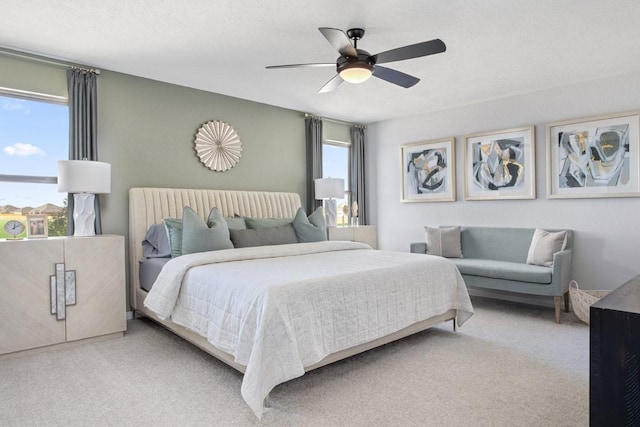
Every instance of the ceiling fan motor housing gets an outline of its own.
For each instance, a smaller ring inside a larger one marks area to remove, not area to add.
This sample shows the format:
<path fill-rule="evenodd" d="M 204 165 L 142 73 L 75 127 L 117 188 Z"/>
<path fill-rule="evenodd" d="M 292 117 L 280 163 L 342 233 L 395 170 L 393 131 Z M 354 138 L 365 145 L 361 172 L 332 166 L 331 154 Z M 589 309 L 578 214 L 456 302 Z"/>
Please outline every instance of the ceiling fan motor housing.
<path fill-rule="evenodd" d="M 357 48 L 358 57 L 348 57 L 342 56 L 337 59 L 337 72 L 339 73 L 343 70 L 350 68 L 365 68 L 372 71 L 375 64 L 375 61 L 369 52 Z"/>

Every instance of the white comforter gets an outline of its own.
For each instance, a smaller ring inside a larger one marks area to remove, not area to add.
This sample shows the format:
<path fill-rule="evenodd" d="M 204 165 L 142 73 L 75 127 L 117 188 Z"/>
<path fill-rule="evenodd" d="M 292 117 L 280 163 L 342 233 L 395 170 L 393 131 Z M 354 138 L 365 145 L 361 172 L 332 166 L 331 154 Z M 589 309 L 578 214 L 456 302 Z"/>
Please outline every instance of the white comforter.
<path fill-rule="evenodd" d="M 443 258 L 416 254 L 373 250 L 366 244 L 336 241 L 234 249 L 185 255 L 171 260 L 166 264 L 143 304 L 163 319 L 170 318 L 174 322 L 200 334 L 216 347 L 234 356 L 236 362 L 246 367 L 241 389 L 242 396 L 257 416 L 262 417 L 264 399 L 275 386 L 304 374 L 304 367 L 317 363 L 329 354 L 390 334 L 414 323 L 443 313 L 450 309 L 458 309 L 458 324 L 462 325 L 474 312 L 464 283 L 454 264 Z"/>

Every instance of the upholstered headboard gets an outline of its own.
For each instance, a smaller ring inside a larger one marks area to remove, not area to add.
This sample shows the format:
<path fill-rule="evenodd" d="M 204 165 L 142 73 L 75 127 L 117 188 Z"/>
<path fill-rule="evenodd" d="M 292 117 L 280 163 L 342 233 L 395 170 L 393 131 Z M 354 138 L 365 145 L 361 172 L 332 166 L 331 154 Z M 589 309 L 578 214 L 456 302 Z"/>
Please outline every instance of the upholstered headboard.
<path fill-rule="evenodd" d="M 143 258 L 142 249 L 142 242 L 149 227 L 154 224 L 160 224 L 164 218 L 181 218 L 184 206 L 189 206 L 205 219 L 213 207 L 217 207 L 225 217 L 231 217 L 237 214 L 244 217 L 261 218 L 293 218 L 302 204 L 298 193 L 193 189 L 157 188 L 130 188 L 129 193 L 129 257 L 131 296 L 131 306 L 136 309 L 136 292 L 139 287 L 139 260 Z"/>

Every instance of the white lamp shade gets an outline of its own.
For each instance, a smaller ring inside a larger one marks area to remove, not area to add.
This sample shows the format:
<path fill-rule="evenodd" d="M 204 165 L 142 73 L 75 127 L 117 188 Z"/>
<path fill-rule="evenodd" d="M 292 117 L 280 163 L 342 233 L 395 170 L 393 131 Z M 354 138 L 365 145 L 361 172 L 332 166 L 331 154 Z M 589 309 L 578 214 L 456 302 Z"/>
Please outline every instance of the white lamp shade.
<path fill-rule="evenodd" d="M 372 73 L 372 69 L 363 67 L 351 67 L 342 69 L 339 73 L 342 79 L 350 83 L 361 83 L 367 80 L 371 77 Z"/>
<path fill-rule="evenodd" d="M 343 198 L 345 190 L 344 189 L 344 179 L 338 178 L 321 178 L 315 180 L 315 198 L 320 199 Z"/>
<path fill-rule="evenodd" d="M 79 193 L 106 194 L 111 192 L 111 165 L 103 162 L 83 160 L 62 160 L 58 162 L 58 192 Z"/>

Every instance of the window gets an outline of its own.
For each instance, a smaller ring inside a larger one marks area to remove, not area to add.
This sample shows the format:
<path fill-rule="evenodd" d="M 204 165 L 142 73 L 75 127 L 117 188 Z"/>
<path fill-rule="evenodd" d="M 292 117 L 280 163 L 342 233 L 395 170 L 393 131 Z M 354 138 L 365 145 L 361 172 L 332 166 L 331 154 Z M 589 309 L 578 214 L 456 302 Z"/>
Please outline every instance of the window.
<path fill-rule="evenodd" d="M 343 199 L 337 199 L 337 225 L 348 225 L 349 221 L 350 203 L 350 193 L 349 188 L 351 144 L 347 142 L 328 140 L 323 141 L 323 177 L 340 178 L 344 179 L 345 185 L 345 195 Z"/>
<path fill-rule="evenodd" d="M 48 235 L 53 236 L 66 235 L 66 217 L 67 193 L 57 193 L 57 160 L 68 159 L 69 115 L 67 102 L 65 98 L 0 88 L 0 238 L 8 237 L 4 231 L 4 223 L 11 219 L 25 220 L 27 214 L 48 214 Z M 26 237 L 26 233 L 17 237 Z"/>

